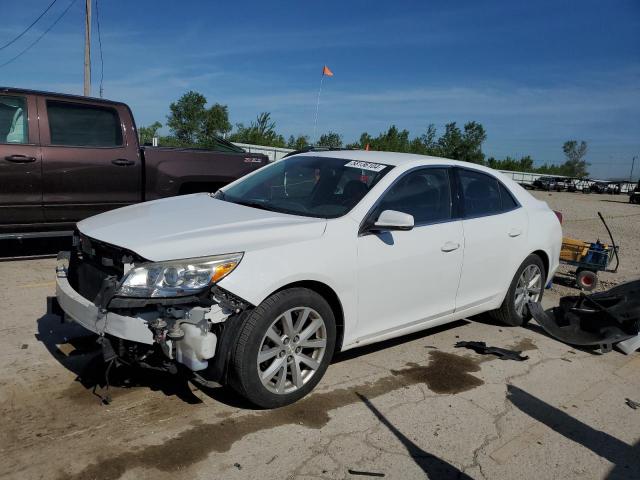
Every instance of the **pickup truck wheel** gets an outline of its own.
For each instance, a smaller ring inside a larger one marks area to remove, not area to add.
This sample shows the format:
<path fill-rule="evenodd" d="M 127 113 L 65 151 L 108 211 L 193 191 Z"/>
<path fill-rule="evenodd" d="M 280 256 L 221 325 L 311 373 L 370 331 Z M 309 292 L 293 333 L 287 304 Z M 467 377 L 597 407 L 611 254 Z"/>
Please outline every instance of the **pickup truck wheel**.
<path fill-rule="evenodd" d="M 331 308 L 324 298 L 309 289 L 293 288 L 276 293 L 265 300 L 249 315 L 241 329 L 232 358 L 230 381 L 231 387 L 259 408 L 276 408 L 292 403 L 308 394 L 322 378 L 332 357 L 335 345 L 336 334 L 335 319 Z"/>
<path fill-rule="evenodd" d="M 512 281 L 504 301 L 500 308 L 491 312 L 491 315 L 496 319 L 507 325 L 516 326 L 520 326 L 527 322 L 531 317 L 526 304 L 531 301 L 536 302 L 540 302 L 542 298 L 544 290 L 544 284 L 546 276 L 544 265 L 542 261 L 538 255 L 532 254 L 526 258 L 517 271 Z"/>

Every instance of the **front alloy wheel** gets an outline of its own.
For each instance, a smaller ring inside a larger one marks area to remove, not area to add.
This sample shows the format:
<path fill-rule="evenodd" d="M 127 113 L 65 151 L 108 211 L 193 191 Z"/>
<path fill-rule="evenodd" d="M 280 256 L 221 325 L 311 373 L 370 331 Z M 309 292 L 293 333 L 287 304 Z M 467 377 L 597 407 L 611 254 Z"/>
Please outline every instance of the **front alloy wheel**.
<path fill-rule="evenodd" d="M 292 403 L 309 393 L 322 378 L 332 357 L 336 339 L 336 329 L 334 313 L 327 301 L 320 294 L 305 288 L 292 288 L 275 293 L 264 301 L 243 319 L 232 356 L 229 375 L 230 386 L 254 404 L 263 408 L 274 408 Z"/>
<path fill-rule="evenodd" d="M 318 312 L 309 307 L 295 307 L 286 311 L 275 320 L 267 330 L 262 340 L 260 349 L 257 355 L 257 367 L 262 384 L 271 392 L 277 394 L 289 394 L 300 388 L 312 378 L 319 368 L 325 354 L 327 342 L 327 330 L 323 319 Z"/>

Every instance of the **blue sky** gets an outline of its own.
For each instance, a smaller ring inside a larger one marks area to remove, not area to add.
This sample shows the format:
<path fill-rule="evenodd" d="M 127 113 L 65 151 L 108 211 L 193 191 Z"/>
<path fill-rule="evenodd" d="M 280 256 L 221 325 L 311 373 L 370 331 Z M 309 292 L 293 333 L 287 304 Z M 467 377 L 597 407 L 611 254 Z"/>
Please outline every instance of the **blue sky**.
<path fill-rule="evenodd" d="M 531 154 L 537 163 L 564 161 L 561 146 L 566 139 L 585 139 L 589 145 L 588 157 L 594 177 L 629 176 L 631 157 L 640 154 L 640 3 L 636 0 L 596 1 L 416 1 L 228 2 L 100 0 L 104 64 L 104 96 L 129 103 L 139 125 L 165 120 L 169 103 L 191 88 L 204 94 L 210 102 L 228 104 L 232 122 L 250 122 L 260 111 L 270 111 L 284 136 L 311 133 L 322 64 L 328 64 L 336 76 L 325 81 L 318 125 L 319 132 L 331 130 L 341 133 L 348 143 L 365 131 L 376 135 L 393 123 L 417 136 L 432 122 L 441 130 L 446 122 L 481 121 L 488 133 L 484 153 L 498 157 Z M 77 0 L 66 16 L 32 50 L 0 70 L 0 84 L 75 93 L 82 93 L 84 0 Z M 3 1 L 0 46 L 21 31 L 49 4 L 50 0 Z M 71 0 L 60 0 L 24 38 L 0 52 L 0 64 L 19 53 L 53 22 Z M 94 27 L 93 94 L 98 94 L 99 67 L 96 31 Z M 640 172 L 640 157 L 636 162 L 636 174 Z"/>

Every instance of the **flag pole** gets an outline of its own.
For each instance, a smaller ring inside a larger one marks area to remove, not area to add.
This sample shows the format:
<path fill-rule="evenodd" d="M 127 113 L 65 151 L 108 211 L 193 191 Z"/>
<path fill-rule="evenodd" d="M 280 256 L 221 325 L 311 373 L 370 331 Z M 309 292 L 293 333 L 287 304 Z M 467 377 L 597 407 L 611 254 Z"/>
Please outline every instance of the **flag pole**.
<path fill-rule="evenodd" d="M 321 76 L 321 80 L 317 98 L 317 102 L 315 116 L 314 124 L 313 137 L 312 141 L 316 141 L 317 126 L 318 118 L 319 106 L 322 87 L 323 83 L 324 76 L 324 69 Z"/>

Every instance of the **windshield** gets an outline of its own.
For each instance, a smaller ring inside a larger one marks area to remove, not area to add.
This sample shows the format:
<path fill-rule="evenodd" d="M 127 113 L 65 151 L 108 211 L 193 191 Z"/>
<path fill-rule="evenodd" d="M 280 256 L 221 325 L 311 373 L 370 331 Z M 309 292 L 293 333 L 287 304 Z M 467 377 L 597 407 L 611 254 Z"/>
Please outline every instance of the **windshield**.
<path fill-rule="evenodd" d="M 294 156 L 276 162 L 259 170 L 254 174 L 216 194 L 215 198 L 226 201 L 263 209 L 298 215 L 325 218 L 334 218 L 344 215 L 354 207 L 366 194 L 392 167 L 384 164 L 333 158 L 305 156 Z"/>

